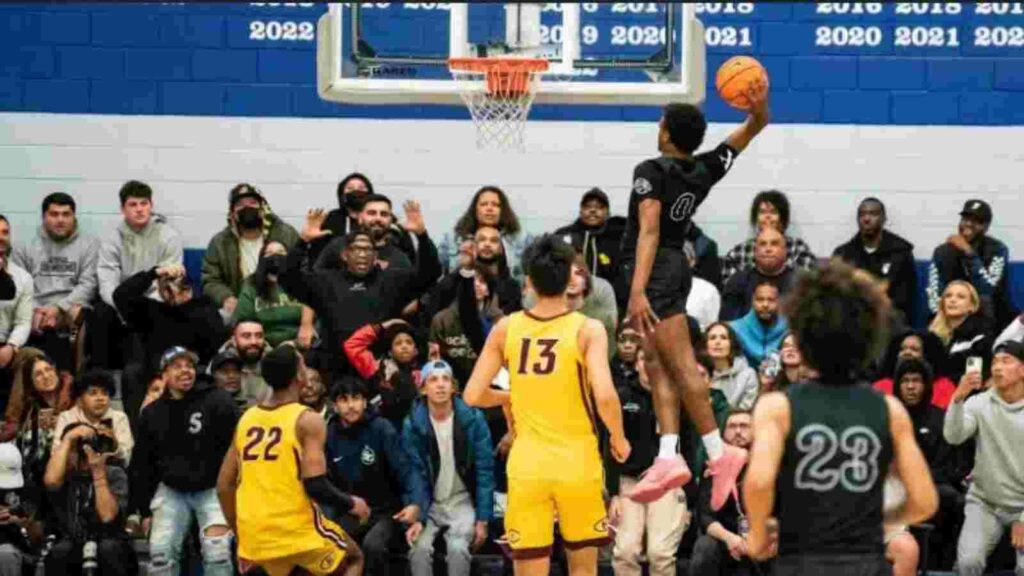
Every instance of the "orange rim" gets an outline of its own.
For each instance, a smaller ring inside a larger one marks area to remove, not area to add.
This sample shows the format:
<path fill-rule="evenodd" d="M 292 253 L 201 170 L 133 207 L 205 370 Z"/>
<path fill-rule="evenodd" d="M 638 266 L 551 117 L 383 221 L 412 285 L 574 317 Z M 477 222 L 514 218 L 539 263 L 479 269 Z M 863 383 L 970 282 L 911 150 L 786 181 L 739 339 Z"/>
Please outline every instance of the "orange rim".
<path fill-rule="evenodd" d="M 529 92 L 530 86 L 530 81 L 535 73 L 547 70 L 549 65 L 548 61 L 544 59 L 506 58 L 453 58 L 448 61 L 451 71 L 457 71 L 481 73 L 485 75 L 487 92 L 490 97 L 502 97 L 521 96 Z"/>

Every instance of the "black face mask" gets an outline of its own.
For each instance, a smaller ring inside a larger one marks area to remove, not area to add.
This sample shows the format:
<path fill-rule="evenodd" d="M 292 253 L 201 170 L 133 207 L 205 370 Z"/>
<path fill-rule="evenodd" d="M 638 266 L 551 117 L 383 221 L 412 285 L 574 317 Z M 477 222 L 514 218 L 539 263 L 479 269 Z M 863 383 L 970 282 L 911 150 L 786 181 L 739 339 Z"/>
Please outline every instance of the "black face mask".
<path fill-rule="evenodd" d="M 367 194 L 359 193 L 349 193 L 344 196 L 345 207 L 352 212 L 359 212 L 363 208 L 364 200 Z"/>
<path fill-rule="evenodd" d="M 259 266 L 264 275 L 268 274 L 278 276 L 284 270 L 287 256 L 278 254 L 264 257 Z"/>
<path fill-rule="evenodd" d="M 259 208 L 249 207 L 244 207 L 236 213 L 236 219 L 240 228 L 246 230 L 258 229 L 262 227 L 262 220 Z"/>

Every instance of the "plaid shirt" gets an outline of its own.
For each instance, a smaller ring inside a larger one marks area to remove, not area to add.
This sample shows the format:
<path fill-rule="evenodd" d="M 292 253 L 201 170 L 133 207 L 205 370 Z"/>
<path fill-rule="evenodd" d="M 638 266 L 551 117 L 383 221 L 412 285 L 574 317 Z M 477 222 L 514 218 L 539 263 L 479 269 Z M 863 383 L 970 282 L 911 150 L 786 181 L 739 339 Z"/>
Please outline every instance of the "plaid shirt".
<path fill-rule="evenodd" d="M 753 267 L 756 238 L 750 238 L 745 241 L 733 247 L 724 257 L 722 268 L 722 280 L 723 286 L 735 274 Z M 811 270 L 817 266 L 817 259 L 805 242 L 801 239 L 785 236 L 787 252 L 787 266 L 796 270 L 803 269 Z"/>

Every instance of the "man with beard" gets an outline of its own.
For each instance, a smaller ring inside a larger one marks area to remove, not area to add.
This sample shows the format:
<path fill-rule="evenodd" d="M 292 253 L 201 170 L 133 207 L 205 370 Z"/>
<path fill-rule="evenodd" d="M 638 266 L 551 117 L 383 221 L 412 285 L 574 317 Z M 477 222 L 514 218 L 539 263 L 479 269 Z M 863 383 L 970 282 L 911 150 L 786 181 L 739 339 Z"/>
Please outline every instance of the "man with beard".
<path fill-rule="evenodd" d="M 11 260 L 30 274 L 34 282 L 34 311 L 31 336 L 28 344 L 44 351 L 55 360 L 62 373 L 69 374 L 73 369 L 70 333 L 84 320 L 83 311 L 88 308 L 97 291 L 96 268 L 98 245 L 96 239 L 81 232 L 76 219 L 76 203 L 70 195 L 60 192 L 46 195 L 42 203 L 42 222 L 35 240 L 15 247 Z"/>
<path fill-rule="evenodd" d="M 306 375 L 306 380 L 303 386 L 300 390 L 300 403 L 319 415 L 326 420 L 332 416 L 331 407 L 328 401 L 328 394 L 322 377 L 319 371 L 307 365 L 305 369 Z"/>
<path fill-rule="evenodd" d="M 265 353 L 269 352 L 272 348 L 266 341 L 263 326 L 255 321 L 242 321 L 235 325 L 231 338 L 220 348 L 219 352 L 235 351 L 242 363 L 241 376 L 241 387 L 236 397 L 236 401 L 249 405 L 254 405 L 269 395 L 270 389 L 262 377 L 260 369 L 260 362 Z"/>
<path fill-rule="evenodd" d="M 204 255 L 201 280 L 202 290 L 221 310 L 224 317 L 230 317 L 236 308 L 243 280 L 256 270 L 264 243 L 277 241 L 289 249 L 298 241 L 298 234 L 295 229 L 275 215 L 261 192 L 250 184 L 243 183 L 235 186 L 229 194 L 229 209 L 227 226 L 212 238 Z"/>
<path fill-rule="evenodd" d="M 357 229 L 369 232 L 377 249 L 378 265 L 383 268 L 390 267 L 398 269 L 413 269 L 413 263 L 417 256 L 405 229 L 397 225 L 392 208 L 392 202 L 388 197 L 380 194 L 369 194 L 361 199 L 361 208 L 357 214 Z M 331 240 L 316 259 L 315 267 L 319 269 L 337 268 L 341 265 L 340 254 L 343 248 L 343 235 Z M 409 200 L 403 206 L 407 214 L 411 211 L 419 213 L 419 204 L 413 200 Z"/>
<path fill-rule="evenodd" d="M 459 268 L 442 278 L 424 299 L 425 303 L 423 307 L 428 316 L 428 321 L 447 308 L 457 299 L 460 283 L 473 279 L 478 271 L 486 276 L 492 285 L 491 296 L 497 296 L 497 304 L 502 313 L 506 315 L 522 309 L 522 290 L 520 284 L 512 276 L 508 264 L 500 232 L 496 227 L 481 225 L 477 229 L 472 238 L 465 240 L 460 244 L 458 258 Z M 477 344 L 482 347 L 482 340 Z"/>
<path fill-rule="evenodd" d="M 749 366 L 760 366 L 762 361 L 773 352 L 779 350 L 788 328 L 786 321 L 779 313 L 780 293 L 778 286 L 770 280 L 764 278 L 753 288 L 752 305 L 749 311 L 742 317 L 729 323 L 736 333 Z"/>
<path fill-rule="evenodd" d="M 24 269 L 10 261 L 10 226 L 6 217 L 0 214 L 0 406 L 6 406 L 13 381 L 15 361 L 19 351 L 25 344 L 30 334 L 33 316 L 32 311 L 33 279 Z"/>
<path fill-rule="evenodd" d="M 836 248 L 833 255 L 842 258 L 852 265 L 870 272 L 886 285 L 887 293 L 895 309 L 901 312 L 906 323 L 910 320 L 913 309 L 913 300 L 917 291 L 916 277 L 913 253 L 913 245 L 901 237 L 885 229 L 887 218 L 885 205 L 878 198 L 870 197 L 861 201 L 857 211 L 858 233 L 848 242 Z"/>
<path fill-rule="evenodd" d="M 628 290 L 623 284 L 620 268 L 621 258 L 621 239 L 625 229 L 626 219 L 621 216 L 609 217 L 609 200 L 607 194 L 599 188 L 595 187 L 587 191 L 582 197 L 578 219 L 570 225 L 557 229 L 554 234 L 560 236 L 582 254 L 588 268 L 597 276 L 611 283 L 615 290 L 617 303 L 620 307 L 624 307 L 628 296 Z"/>
<path fill-rule="evenodd" d="M 765 227 L 758 233 L 755 244 L 754 267 L 736 273 L 726 283 L 723 290 L 721 320 L 734 320 L 741 317 L 748 312 L 756 286 L 767 281 L 776 286 L 780 297 L 784 296 L 796 279 L 796 272 L 787 262 L 787 255 L 785 237 L 779 230 L 773 227 Z"/>
<path fill-rule="evenodd" d="M 929 269 L 927 292 L 929 310 L 933 315 L 939 310 L 941 298 L 947 284 L 955 280 L 965 280 L 973 285 L 981 298 L 981 310 L 988 317 L 996 320 L 997 325 L 1001 327 L 1010 323 L 1014 315 L 1013 306 L 1009 299 L 1008 278 L 1009 255 L 1007 245 L 987 235 L 993 218 L 992 208 L 983 200 L 973 199 L 967 201 L 960 213 L 961 217 L 957 234 L 951 235 L 946 242 L 935 249 Z"/>

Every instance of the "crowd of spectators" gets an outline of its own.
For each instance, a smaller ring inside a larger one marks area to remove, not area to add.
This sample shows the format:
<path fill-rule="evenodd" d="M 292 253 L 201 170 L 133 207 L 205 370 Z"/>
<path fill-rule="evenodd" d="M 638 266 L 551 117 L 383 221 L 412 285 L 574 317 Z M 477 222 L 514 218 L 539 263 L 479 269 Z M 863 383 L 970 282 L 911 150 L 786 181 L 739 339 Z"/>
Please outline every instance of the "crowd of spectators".
<path fill-rule="evenodd" d="M 497 549 L 507 486 L 503 467 L 514 437 L 500 409 L 481 411 L 462 403 L 458 387 L 467 380 L 490 329 L 504 316 L 529 306 L 534 297 L 524 289 L 515 252 L 523 243 L 521 226 L 506 193 L 494 185 L 477 190 L 454 228 L 458 250 L 443 262 L 416 200 L 405 201 L 401 211 L 362 174 L 352 173 L 338 184 L 336 210 L 310 210 L 299 230 L 279 218 L 260 189 L 243 182 L 229 190 L 226 224 L 209 242 L 198 279 L 184 269 L 182 242 L 170 221 L 154 213 L 153 192 L 144 182 L 127 181 L 118 193 L 123 222 L 100 239 L 79 228 L 74 197 L 60 191 L 44 197 L 37 230 L 16 230 L 0 215 L 0 535 L 0 574 L 16 574 L 36 563 L 55 576 L 98 565 L 100 575 L 134 574 L 139 564 L 130 538 L 147 539 L 150 574 L 176 574 L 201 561 L 205 575 L 234 573 L 232 536 L 214 491 L 217 473 L 240 413 L 268 396 L 259 363 L 271 348 L 289 341 L 304 353 L 310 368 L 301 401 L 328 421 L 327 452 L 331 478 L 341 490 L 366 499 L 371 520 L 337 519 L 364 548 L 368 574 L 395 574 L 397 561 L 419 576 L 444 563 L 452 576 L 469 574 L 474 552 Z M 890 551 L 898 571 L 919 565 L 980 574 L 1007 526 L 1024 571 L 1024 464 L 1019 447 L 1024 437 L 1024 315 L 1017 317 L 1009 300 L 1007 247 L 987 234 L 993 211 L 982 199 L 965 203 L 957 233 L 934 250 L 923 292 L 931 314 L 924 331 L 911 326 L 919 293 L 911 244 L 887 228 L 885 204 L 865 197 L 856 210 L 857 234 L 833 252 L 882 281 L 893 304 L 891 341 L 869 372 L 855 376 L 905 404 L 941 495 L 941 510 L 919 540 L 930 544 L 927 558 L 903 538 Z M 681 445 L 696 480 L 653 503 L 637 504 L 624 496 L 657 454 L 656 418 L 638 332 L 622 319 L 628 294 L 620 247 L 624 218 L 611 214 L 608 194 L 594 187 L 581 197 L 578 219 L 555 232 L 578 250 L 568 295 L 573 307 L 605 324 L 610 338 L 610 362 L 633 452 L 624 464 L 607 458 L 608 515 L 618 530 L 610 560 L 617 574 L 639 574 L 644 560 L 651 575 L 673 574 L 683 545 L 694 575 L 769 569 L 748 559 L 743 501 L 734 500 L 712 513 L 701 471 L 706 456 L 694 430 Z M 805 366 L 779 306 L 797 277 L 819 263 L 806 242 L 790 233 L 790 202 L 778 189 L 757 193 L 750 208 L 751 236 L 720 257 L 717 243 L 692 224 L 683 249 L 695 276 L 687 305 L 700 370 L 726 442 L 745 448 L 752 442 L 751 411 L 760 395 L 817 376 Z"/>

